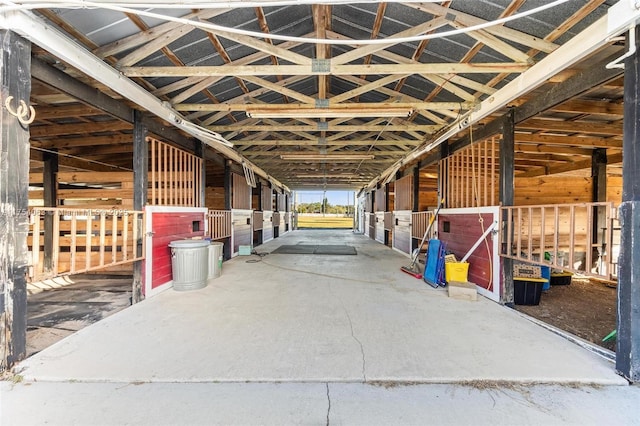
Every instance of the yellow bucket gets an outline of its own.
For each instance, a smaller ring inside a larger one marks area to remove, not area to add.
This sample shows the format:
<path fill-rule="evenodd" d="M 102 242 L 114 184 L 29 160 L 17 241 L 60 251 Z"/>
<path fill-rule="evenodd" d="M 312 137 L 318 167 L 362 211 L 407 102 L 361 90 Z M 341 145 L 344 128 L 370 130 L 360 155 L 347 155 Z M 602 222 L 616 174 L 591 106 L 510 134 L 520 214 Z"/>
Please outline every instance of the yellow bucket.
<path fill-rule="evenodd" d="M 445 262 L 445 277 L 447 282 L 455 281 L 462 282 L 468 282 L 468 276 L 469 262 Z"/>

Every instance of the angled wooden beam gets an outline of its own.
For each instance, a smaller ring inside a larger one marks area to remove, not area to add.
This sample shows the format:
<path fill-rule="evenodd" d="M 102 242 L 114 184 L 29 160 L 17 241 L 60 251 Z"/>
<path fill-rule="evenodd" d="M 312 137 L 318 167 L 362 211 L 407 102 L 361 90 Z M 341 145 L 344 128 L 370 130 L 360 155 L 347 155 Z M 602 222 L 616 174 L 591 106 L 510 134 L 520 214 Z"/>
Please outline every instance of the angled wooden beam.
<path fill-rule="evenodd" d="M 263 95 L 269 92 L 271 90 L 269 88 L 261 87 L 243 95 L 228 100 L 227 103 L 232 104 L 247 102 L 248 99 L 255 98 L 259 96 Z M 274 84 L 283 87 L 301 81 L 307 78 L 307 76 L 291 76 L 293 77 L 288 77 Z M 203 120 L 202 125 L 206 126 L 215 123 L 227 114 L 223 111 Z M 180 106 L 176 105 L 175 107 L 177 108 Z"/>
<path fill-rule="evenodd" d="M 390 75 L 362 85 L 356 88 L 349 91 L 344 92 L 331 98 L 330 103 L 333 104 L 337 104 L 371 91 L 375 90 L 381 87 L 403 78 L 407 77 L 407 75 Z"/>
<path fill-rule="evenodd" d="M 495 51 L 517 62 L 533 63 L 533 60 L 525 53 L 496 37 L 485 30 L 476 30 L 465 33 L 479 42 L 489 47 Z M 452 22 L 451 25 L 458 29 L 462 29 L 467 28 L 467 26 L 456 22 Z"/>
<path fill-rule="evenodd" d="M 267 80 L 257 77 L 245 76 L 240 77 L 245 80 L 254 84 L 262 87 L 282 94 L 291 97 L 300 101 L 304 103 L 315 103 L 315 98 L 302 94 L 277 83 L 273 83 Z"/>
<path fill-rule="evenodd" d="M 375 75 L 396 74 L 402 75 L 411 74 L 443 74 L 456 73 L 474 74 L 499 73 L 503 72 L 520 73 L 526 71 L 530 66 L 525 63 L 437 63 L 383 64 L 357 65 L 342 65 L 336 64 L 332 61 L 327 69 L 315 69 L 310 65 L 236 65 L 168 67 L 164 66 L 136 67 L 122 67 L 121 72 L 128 77 L 182 77 L 199 76 L 203 77 L 212 76 L 253 76 L 276 75 Z"/>
<path fill-rule="evenodd" d="M 448 24 L 450 22 L 444 17 L 440 17 L 400 32 L 386 38 L 385 40 L 389 40 L 389 44 L 375 44 L 362 46 L 337 56 L 332 59 L 332 63 L 337 65 L 346 64 L 358 59 L 395 45 L 399 43 L 392 40 L 395 38 L 407 37 L 419 35 L 426 32 L 431 32 Z"/>
<path fill-rule="evenodd" d="M 285 48 L 268 43 L 248 36 L 240 35 L 221 30 L 212 30 L 204 29 L 204 31 L 211 32 L 216 35 L 239 43 L 252 48 L 266 53 L 269 55 L 273 55 L 299 65 L 311 65 L 312 61 L 311 59 L 303 55 L 298 54 Z"/>
<path fill-rule="evenodd" d="M 546 53 L 550 53 L 556 49 L 558 45 L 531 35 L 503 26 L 492 26 L 485 29 L 489 33 L 503 39 L 512 41 L 522 45 L 530 47 Z M 456 21 L 467 26 L 472 26 L 486 24 L 487 21 L 472 15 L 449 8 L 433 3 L 423 2 L 425 3 L 403 3 L 405 6 L 417 9 L 427 13 L 439 16 L 453 15 Z"/>
<path fill-rule="evenodd" d="M 115 41 L 94 49 L 93 52 L 97 57 L 105 58 L 134 48 L 154 40 L 167 32 L 183 26 L 185 24 L 174 22 L 166 22 L 150 29 Z M 220 10 L 205 9 L 201 11 L 185 15 L 181 18 L 188 19 L 207 19 L 220 14 Z"/>

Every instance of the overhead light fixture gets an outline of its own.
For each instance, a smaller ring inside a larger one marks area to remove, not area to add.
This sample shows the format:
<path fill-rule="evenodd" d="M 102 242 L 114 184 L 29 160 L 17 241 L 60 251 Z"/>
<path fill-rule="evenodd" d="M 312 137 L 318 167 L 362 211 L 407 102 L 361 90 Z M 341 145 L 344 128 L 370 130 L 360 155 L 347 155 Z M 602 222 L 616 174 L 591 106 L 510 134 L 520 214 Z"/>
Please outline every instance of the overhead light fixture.
<path fill-rule="evenodd" d="M 248 108 L 245 114 L 250 118 L 345 118 L 381 118 L 408 117 L 413 113 L 413 109 L 401 108 L 348 108 L 286 108 L 282 109 L 256 108 Z"/>
<path fill-rule="evenodd" d="M 295 177 L 298 178 L 328 178 L 332 179 L 336 178 L 360 178 L 361 176 L 357 174 L 351 173 L 345 173 L 343 174 L 337 173 L 335 174 L 296 174 Z"/>
<path fill-rule="evenodd" d="M 320 154 L 310 153 L 308 154 L 284 154 L 280 155 L 280 159 L 284 160 L 299 161 L 318 161 L 322 160 L 331 161 L 353 161 L 370 160 L 376 157 L 371 154 Z"/>

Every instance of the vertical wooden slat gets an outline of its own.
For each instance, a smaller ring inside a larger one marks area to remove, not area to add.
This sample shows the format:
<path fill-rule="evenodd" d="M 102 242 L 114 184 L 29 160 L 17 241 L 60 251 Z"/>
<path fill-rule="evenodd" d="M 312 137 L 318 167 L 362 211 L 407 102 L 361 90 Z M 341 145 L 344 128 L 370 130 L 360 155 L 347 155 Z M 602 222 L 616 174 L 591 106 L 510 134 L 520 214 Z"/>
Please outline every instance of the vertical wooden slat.
<path fill-rule="evenodd" d="M 508 211 L 507 234 L 507 245 L 506 249 L 508 250 L 507 254 L 512 255 L 513 247 L 513 237 L 514 233 L 513 228 L 514 223 L 513 220 L 513 209 L 509 207 Z"/>
<path fill-rule="evenodd" d="M 528 229 L 527 256 L 528 260 L 532 260 L 533 250 L 533 237 L 532 232 L 533 234 L 532 212 L 532 207 L 528 207 L 527 209 L 528 223 Z"/>
<path fill-rule="evenodd" d="M 56 275 L 58 272 L 59 259 L 60 247 L 60 219 L 61 211 L 54 209 L 53 220 L 54 218 L 53 229 L 53 241 L 52 264 L 52 270 Z"/>
<path fill-rule="evenodd" d="M 491 192 L 491 205 L 495 205 L 496 204 L 495 200 L 496 190 L 495 186 L 496 182 L 496 175 L 495 171 L 496 167 L 495 160 L 495 138 L 492 138 L 491 145 L 491 172 L 490 174 L 492 179 Z"/>
<path fill-rule="evenodd" d="M 152 189 L 151 204 L 157 205 L 156 192 L 156 140 L 152 138 L 148 138 L 150 143 L 151 157 L 151 183 Z"/>
<path fill-rule="evenodd" d="M 70 240 L 71 238 L 70 247 L 70 272 L 73 273 L 76 271 L 76 266 L 77 234 L 77 213 L 72 211 L 71 215 L 71 219 Z"/>
<path fill-rule="evenodd" d="M 168 146 L 168 154 L 167 152 L 168 159 L 168 180 L 165 182 L 168 188 L 168 200 L 167 205 L 175 205 L 174 198 L 174 175 L 173 170 L 174 166 L 173 161 L 173 152 L 174 150 L 172 146 Z"/>
<path fill-rule="evenodd" d="M 118 215 L 115 211 L 112 216 L 111 239 L 112 237 L 111 254 L 111 261 L 112 263 L 117 261 L 117 250 L 118 232 L 117 228 L 118 224 Z"/>
<path fill-rule="evenodd" d="M 92 217 L 89 211 L 86 217 L 86 224 L 85 247 L 85 269 L 89 269 L 91 266 L 91 258 L 92 236 Z"/>
<path fill-rule="evenodd" d="M 32 259 L 33 273 L 36 277 L 41 274 L 39 254 L 40 250 L 40 238 L 41 220 L 46 211 L 34 209 L 32 214 L 33 218 L 32 249 Z"/>
<path fill-rule="evenodd" d="M 106 229 L 106 217 L 104 211 L 100 211 L 100 219 L 99 242 L 99 266 L 103 266 L 104 264 L 105 253 Z"/>
<path fill-rule="evenodd" d="M 133 213 L 132 234 L 132 244 L 133 242 L 132 254 L 134 259 L 138 257 L 137 249 L 138 239 L 138 227 L 140 214 L 139 212 L 135 212 Z"/>
<path fill-rule="evenodd" d="M 128 261 L 128 249 L 129 245 L 128 234 L 128 228 L 129 224 L 128 223 L 129 215 L 126 211 L 123 215 L 122 241 L 122 259 L 126 261 L 127 259 Z"/>
<path fill-rule="evenodd" d="M 518 231 L 517 236 L 517 254 L 519 257 L 522 251 L 522 233 Z M 522 209 L 519 207 L 517 207 L 517 217 L 518 229 L 521 229 L 523 224 L 522 221 Z"/>
<path fill-rule="evenodd" d="M 541 206 L 540 209 L 541 214 L 540 227 L 540 244 L 541 256 L 541 260 L 544 260 L 545 248 L 545 237 L 546 229 L 545 223 L 546 217 L 546 211 L 544 206 Z M 555 256 L 554 254 L 554 258 L 555 260 Z"/>
<path fill-rule="evenodd" d="M 570 249 L 569 254 L 569 264 L 572 268 L 574 264 L 574 257 L 575 245 L 574 247 L 575 239 L 575 210 L 574 205 L 570 205 L 570 228 L 569 245 Z"/>
<path fill-rule="evenodd" d="M 587 273 L 591 273 L 592 260 L 593 242 L 592 238 L 594 234 L 593 229 L 593 208 L 587 206 L 587 237 L 585 243 L 586 247 L 585 258 L 585 269 Z"/>

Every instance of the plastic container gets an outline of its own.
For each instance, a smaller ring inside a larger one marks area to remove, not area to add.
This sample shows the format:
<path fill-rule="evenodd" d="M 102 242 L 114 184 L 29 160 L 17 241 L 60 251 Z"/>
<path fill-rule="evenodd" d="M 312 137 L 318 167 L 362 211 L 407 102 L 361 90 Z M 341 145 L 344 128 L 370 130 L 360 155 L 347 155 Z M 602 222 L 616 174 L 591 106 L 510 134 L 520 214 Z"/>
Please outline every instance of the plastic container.
<path fill-rule="evenodd" d="M 571 284 L 572 276 L 573 274 L 569 272 L 563 272 L 561 273 L 552 273 L 550 276 L 550 285 L 567 285 Z"/>
<path fill-rule="evenodd" d="M 548 280 L 543 284 L 542 291 L 546 291 L 550 289 L 551 285 L 550 281 L 551 279 L 551 268 L 547 266 L 541 266 L 541 278 Z"/>
<path fill-rule="evenodd" d="M 220 242 L 212 242 L 209 244 L 208 251 L 209 256 L 208 263 L 208 272 L 207 279 L 216 278 L 220 276 L 222 271 L 223 255 L 223 250 L 224 244 Z"/>
<path fill-rule="evenodd" d="M 548 280 L 544 278 L 514 277 L 514 303 L 517 305 L 538 305 L 540 301 L 543 286 Z"/>
<path fill-rule="evenodd" d="M 171 250 L 173 287 L 175 291 L 184 291 L 204 288 L 207 282 L 208 266 L 208 247 L 211 242 L 204 240 L 179 240 L 170 242 L 169 246 Z"/>
<path fill-rule="evenodd" d="M 445 278 L 447 282 L 453 281 L 462 282 L 468 282 L 468 276 L 469 262 L 445 262 Z"/>

